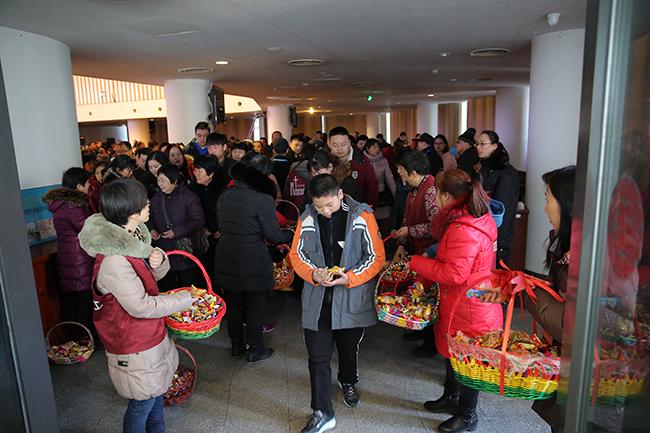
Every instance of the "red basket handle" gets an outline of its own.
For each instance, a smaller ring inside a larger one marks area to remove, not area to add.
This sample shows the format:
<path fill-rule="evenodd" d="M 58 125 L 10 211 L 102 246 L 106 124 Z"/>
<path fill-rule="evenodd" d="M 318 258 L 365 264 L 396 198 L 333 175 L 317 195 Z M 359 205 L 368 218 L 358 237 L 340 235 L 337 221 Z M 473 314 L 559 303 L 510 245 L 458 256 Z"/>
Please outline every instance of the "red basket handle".
<path fill-rule="evenodd" d="M 286 203 L 290 205 L 296 210 L 296 214 L 297 216 L 296 220 L 300 218 L 301 212 L 300 214 L 300 209 L 292 202 L 288 200 L 283 199 L 280 199 L 276 200 L 276 208 L 278 207 L 279 203 Z"/>
<path fill-rule="evenodd" d="M 185 251 L 179 250 L 166 251 L 167 256 L 175 255 L 179 255 L 184 256 L 191 260 L 198 266 L 202 273 L 205 280 L 206 280 L 208 293 L 214 295 L 215 293 L 213 292 L 211 280 L 206 270 L 198 258 L 191 254 Z"/>
<path fill-rule="evenodd" d="M 180 345 L 175 341 L 174 342 L 175 346 L 189 358 L 192 363 L 194 371 L 194 378 L 192 382 L 191 390 L 189 391 L 193 391 L 196 384 L 196 382 L 198 378 L 198 372 L 197 363 L 194 357 L 190 351 L 184 347 Z"/>

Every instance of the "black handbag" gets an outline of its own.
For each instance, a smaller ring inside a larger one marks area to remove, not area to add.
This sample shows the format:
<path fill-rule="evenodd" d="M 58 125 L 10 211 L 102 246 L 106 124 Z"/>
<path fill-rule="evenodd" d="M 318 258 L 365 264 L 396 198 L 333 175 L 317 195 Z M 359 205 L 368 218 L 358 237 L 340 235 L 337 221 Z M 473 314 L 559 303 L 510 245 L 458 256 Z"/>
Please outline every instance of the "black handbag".
<path fill-rule="evenodd" d="M 175 238 L 177 249 L 182 250 L 197 257 L 206 253 L 209 247 L 209 241 L 201 228 L 196 234 L 190 237 L 179 238 Z M 166 208 L 166 198 L 162 197 L 162 210 L 166 225 L 166 230 L 169 230 L 173 228 L 168 216 Z"/>

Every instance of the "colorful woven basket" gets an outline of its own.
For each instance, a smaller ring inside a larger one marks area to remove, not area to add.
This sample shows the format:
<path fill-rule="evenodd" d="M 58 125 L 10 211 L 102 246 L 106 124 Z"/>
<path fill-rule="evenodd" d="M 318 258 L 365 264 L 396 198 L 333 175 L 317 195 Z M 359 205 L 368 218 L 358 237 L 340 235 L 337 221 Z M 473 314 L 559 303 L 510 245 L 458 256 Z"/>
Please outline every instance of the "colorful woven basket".
<path fill-rule="evenodd" d="M 72 321 L 65 321 L 57 324 L 50 329 L 46 335 L 45 339 L 48 358 L 52 363 L 59 365 L 70 365 L 84 363 L 88 360 L 94 351 L 94 339 L 91 332 L 87 327 L 80 323 Z M 71 325 L 83 328 L 89 338 L 78 341 L 69 341 L 60 345 L 51 345 L 49 338 L 54 329 L 63 325 Z"/>
<path fill-rule="evenodd" d="M 424 306 L 431 305 L 431 315 L 429 320 L 425 320 L 406 316 L 393 314 L 383 309 L 377 298 L 379 285 L 376 285 L 375 300 L 375 306 L 378 317 L 378 320 L 396 326 L 412 330 L 420 330 L 435 322 L 438 318 L 439 294 L 439 289 L 437 285 L 432 286 L 427 292 L 427 297 Z"/>
<path fill-rule="evenodd" d="M 190 360 L 192 364 L 192 368 L 180 365 L 180 362 L 175 374 L 171 386 L 163 395 L 165 405 L 168 406 L 181 404 L 191 396 L 197 379 L 197 374 L 198 370 L 196 361 L 191 352 L 179 344 L 175 343 L 176 348 L 186 355 Z"/>
<path fill-rule="evenodd" d="M 416 280 L 417 274 L 408 268 L 407 261 L 405 260 L 400 260 L 396 261 L 393 261 L 387 264 L 382 271 L 377 281 L 377 290 L 380 294 L 386 292 L 391 292 L 395 294 L 400 291 L 404 290 L 413 284 Z"/>
<path fill-rule="evenodd" d="M 502 345 L 501 350 L 478 346 L 460 341 L 455 337 L 464 335 L 459 330 L 456 336 L 452 336 L 451 327 L 457 307 L 465 294 L 461 292 L 453 306 L 447 334 L 450 354 L 450 361 L 456 377 L 460 383 L 477 390 L 525 400 L 538 400 L 550 398 L 558 387 L 560 371 L 560 357 L 541 354 L 516 354 L 507 352 L 510 336 L 515 297 L 523 291 L 532 292 L 532 287 L 538 287 L 551 292 L 557 299 L 562 300 L 544 281 L 527 275 L 521 271 L 494 271 L 498 274 L 492 276 L 490 272 L 475 275 L 474 284 L 491 278 L 493 283 L 498 279 L 501 283 L 513 285 L 504 289 L 504 286 L 496 285 L 492 287 L 502 287 L 502 291 L 511 294 L 506 315 L 506 321 L 502 336 Z M 468 287 L 474 287 L 473 283 Z"/>
<path fill-rule="evenodd" d="M 295 278 L 295 273 L 287 255 L 283 260 L 279 262 L 274 264 L 274 269 L 273 274 L 275 282 L 274 290 L 281 291 L 285 291 L 289 292 L 294 290 L 292 286 Z M 289 250 L 291 248 L 287 245 L 279 245 Z"/>
<path fill-rule="evenodd" d="M 207 284 L 207 291 L 216 298 L 219 310 L 216 316 L 208 320 L 197 322 L 178 322 L 166 316 L 164 320 L 170 334 L 182 339 L 199 339 L 208 338 L 219 330 L 221 321 L 226 313 L 226 304 L 222 298 L 213 292 L 211 281 L 205 269 L 199 260 L 194 256 L 184 251 L 178 250 L 174 250 L 166 253 L 168 256 L 173 255 L 181 255 L 186 257 L 193 261 L 199 268 L 202 272 Z M 167 293 L 174 293 L 192 290 L 188 287 L 184 287 L 173 290 Z"/>

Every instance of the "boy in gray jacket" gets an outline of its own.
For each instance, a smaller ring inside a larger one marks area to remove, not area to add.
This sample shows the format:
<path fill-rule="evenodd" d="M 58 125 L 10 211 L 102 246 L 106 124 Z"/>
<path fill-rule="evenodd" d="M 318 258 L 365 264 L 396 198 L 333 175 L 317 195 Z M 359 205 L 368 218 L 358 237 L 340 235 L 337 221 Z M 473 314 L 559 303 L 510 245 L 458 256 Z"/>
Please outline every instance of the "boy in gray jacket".
<path fill-rule="evenodd" d="M 290 259 L 295 271 L 305 282 L 302 298 L 302 322 L 309 359 L 312 414 L 302 433 L 320 433 L 332 429 L 336 424 L 331 399 L 331 369 L 330 364 L 334 342 L 337 346 L 339 361 L 338 379 L 347 407 L 355 407 L 360 401 L 355 385 L 358 381 L 357 366 L 358 347 L 364 332 L 364 328 L 375 324 L 377 319 L 374 303 L 374 279 L 385 264 L 385 252 L 377 224 L 369 206 L 358 202 L 343 193 L 334 177 L 327 173 L 313 177 L 308 186 L 313 202 L 307 206 L 298 223 L 290 254 Z"/>

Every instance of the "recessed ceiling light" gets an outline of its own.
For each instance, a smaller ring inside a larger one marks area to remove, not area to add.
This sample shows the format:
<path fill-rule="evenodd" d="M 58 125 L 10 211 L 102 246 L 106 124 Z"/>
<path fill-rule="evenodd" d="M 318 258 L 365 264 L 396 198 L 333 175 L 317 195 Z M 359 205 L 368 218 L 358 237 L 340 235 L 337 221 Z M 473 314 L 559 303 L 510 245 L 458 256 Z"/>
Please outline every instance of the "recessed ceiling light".
<path fill-rule="evenodd" d="M 229 61 L 221 60 L 217 61 L 215 61 L 215 64 L 220 65 L 228 65 L 229 63 Z"/>
<path fill-rule="evenodd" d="M 474 77 L 469 79 L 470 82 L 483 82 L 492 81 L 495 79 L 492 77 Z"/>
<path fill-rule="evenodd" d="M 452 53 L 447 51 L 442 52 L 438 53 L 438 56 L 443 57 L 448 57 L 452 55 Z"/>
<path fill-rule="evenodd" d="M 274 91 L 277 91 L 289 89 L 296 89 L 297 87 L 298 86 L 290 85 L 287 85 L 283 86 L 278 86 L 273 88 Z"/>
<path fill-rule="evenodd" d="M 452 77 L 447 80 L 450 82 L 456 82 L 457 80 L 457 78 L 454 78 Z"/>
<path fill-rule="evenodd" d="M 288 61 L 288 64 L 293 66 L 300 67 L 318 66 L 324 64 L 325 62 L 324 60 L 318 59 L 312 59 L 307 58 L 303 59 L 296 59 Z"/>
<path fill-rule="evenodd" d="M 181 68 L 177 69 L 177 72 L 182 73 L 192 73 L 196 74 L 205 73 L 210 73 L 214 71 L 212 68 L 200 67 L 183 67 L 185 68 Z"/>
<path fill-rule="evenodd" d="M 314 114 L 315 110 L 313 107 L 309 107 L 308 111 L 310 115 L 311 114 Z"/>
<path fill-rule="evenodd" d="M 354 113 L 349 113 L 349 115 L 354 115 Z"/>
<path fill-rule="evenodd" d="M 434 69 L 430 72 L 435 75 L 439 74 L 440 70 L 438 69 Z"/>
<path fill-rule="evenodd" d="M 427 94 L 427 97 L 433 97 L 436 95 L 432 94 Z"/>
<path fill-rule="evenodd" d="M 485 48 L 481 49 L 477 49 L 470 52 L 468 54 L 473 57 L 492 57 L 501 56 L 510 53 L 510 50 L 505 48 Z"/>
<path fill-rule="evenodd" d="M 277 52 L 281 52 L 283 48 L 275 46 L 271 46 L 264 49 L 268 52 L 276 53 Z"/>
<path fill-rule="evenodd" d="M 328 82 L 339 81 L 342 79 L 338 77 L 327 77 L 323 76 L 323 77 L 316 78 L 311 81 L 314 82 Z"/>
<path fill-rule="evenodd" d="M 308 82 L 304 82 L 300 84 L 304 87 L 307 87 L 311 84 Z"/>

